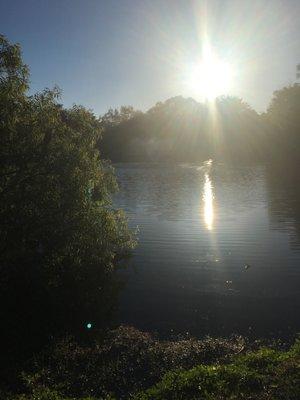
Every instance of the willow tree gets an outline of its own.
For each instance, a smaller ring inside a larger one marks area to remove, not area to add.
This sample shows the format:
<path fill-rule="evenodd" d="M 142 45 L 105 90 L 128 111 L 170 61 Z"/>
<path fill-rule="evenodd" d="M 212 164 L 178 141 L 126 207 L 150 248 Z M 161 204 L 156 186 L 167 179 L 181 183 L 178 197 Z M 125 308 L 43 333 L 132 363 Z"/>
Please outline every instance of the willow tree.
<path fill-rule="evenodd" d="M 124 214 L 112 206 L 111 196 L 117 186 L 113 171 L 109 164 L 101 159 L 96 145 L 101 135 L 101 125 L 93 113 L 78 105 L 66 110 L 59 102 L 60 91 L 56 88 L 29 96 L 29 70 L 22 60 L 20 46 L 9 43 L 5 37 L 0 36 L 0 244 L 0 308 L 2 325 L 1 336 L 2 356 L 7 350 L 12 354 L 37 349 L 51 336 L 66 333 L 81 333 L 88 322 L 97 327 L 102 325 L 110 309 L 112 297 L 112 274 L 117 263 L 134 244 Z"/>

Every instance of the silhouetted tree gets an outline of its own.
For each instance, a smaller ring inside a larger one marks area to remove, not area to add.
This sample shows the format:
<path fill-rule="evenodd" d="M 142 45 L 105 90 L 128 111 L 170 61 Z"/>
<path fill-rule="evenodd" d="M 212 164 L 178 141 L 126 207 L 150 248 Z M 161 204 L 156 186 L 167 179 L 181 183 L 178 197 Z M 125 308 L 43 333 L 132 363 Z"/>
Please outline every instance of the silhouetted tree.
<path fill-rule="evenodd" d="M 112 208 L 111 195 L 117 186 L 111 166 L 100 159 L 96 145 L 101 134 L 101 125 L 91 112 L 80 106 L 65 109 L 58 103 L 59 89 L 47 90 L 32 96 L 26 94 L 29 84 L 29 74 L 27 66 L 23 64 L 19 45 L 10 44 L 4 37 L 0 36 L 0 257 L 0 316 L 2 325 L 0 335 L 2 361 L 5 355 L 19 356 L 38 348 L 52 335 L 83 332 L 88 321 L 97 326 L 101 326 L 111 308 L 113 285 L 112 270 L 122 254 L 132 247 L 133 243 L 123 212 Z"/>
<path fill-rule="evenodd" d="M 178 96 L 156 104 L 145 113 L 132 112 L 125 114 L 117 110 L 109 110 L 101 119 L 104 130 L 101 149 L 106 157 L 116 161 L 173 161 L 198 162 L 211 157 L 236 161 L 249 160 L 258 160 L 262 158 L 262 123 L 258 114 L 239 98 L 233 97 L 221 97 L 213 103 L 201 104 L 190 98 L 185 98 Z"/>
<path fill-rule="evenodd" d="M 286 161 L 300 161 L 300 90 L 300 85 L 296 83 L 296 84 L 286 87 L 274 92 L 269 108 L 265 117 L 270 127 L 269 141 L 273 144 L 273 153 L 277 158 L 279 157 Z"/>
<path fill-rule="evenodd" d="M 228 96 L 222 96 L 216 100 L 215 109 L 215 127 L 212 134 L 217 136 L 215 147 L 216 159 L 225 159 L 228 161 L 237 161 L 242 162 L 261 161 L 264 157 L 264 131 L 262 122 L 259 115 L 248 104 L 238 97 Z"/>

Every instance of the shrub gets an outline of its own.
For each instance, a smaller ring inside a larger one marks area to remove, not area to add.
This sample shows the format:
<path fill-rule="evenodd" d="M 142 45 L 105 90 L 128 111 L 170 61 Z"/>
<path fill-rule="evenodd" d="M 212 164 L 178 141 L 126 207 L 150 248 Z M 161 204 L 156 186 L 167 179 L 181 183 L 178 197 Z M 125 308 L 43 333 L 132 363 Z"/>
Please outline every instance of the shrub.
<path fill-rule="evenodd" d="M 223 360 L 234 354 L 238 353 L 244 345 L 243 339 L 239 337 L 230 340 L 206 338 L 202 340 L 190 339 L 185 339 L 170 341 L 160 341 L 149 334 L 141 332 L 131 327 L 121 327 L 112 331 L 108 331 L 104 339 L 89 346 L 83 346 L 70 339 L 63 340 L 35 359 L 35 366 L 31 374 L 31 382 L 36 386 L 48 386 L 56 389 L 69 396 L 103 396 L 113 393 L 119 398 L 126 398 L 131 394 L 154 384 L 168 371 L 180 368 L 185 369 L 191 368 L 200 363 L 210 363 Z"/>
<path fill-rule="evenodd" d="M 230 364 L 209 366 L 205 365 L 200 365 L 188 371 L 177 371 L 166 374 L 160 382 L 153 387 L 135 396 L 133 400 L 232 400 L 252 399 L 269 400 L 296 400 L 300 398 L 300 341 L 297 341 L 291 349 L 286 352 L 269 349 L 263 349 L 241 356 L 235 356 Z"/>

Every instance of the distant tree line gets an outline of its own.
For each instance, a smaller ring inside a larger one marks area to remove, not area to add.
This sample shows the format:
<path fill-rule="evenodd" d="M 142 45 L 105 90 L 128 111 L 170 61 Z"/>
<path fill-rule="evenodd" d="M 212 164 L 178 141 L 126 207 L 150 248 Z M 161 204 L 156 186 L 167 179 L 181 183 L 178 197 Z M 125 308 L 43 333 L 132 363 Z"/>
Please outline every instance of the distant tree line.
<path fill-rule="evenodd" d="M 101 117 L 103 132 L 99 147 L 104 157 L 116 162 L 133 161 L 137 162 L 150 161 L 158 162 L 163 161 L 198 162 L 208 158 L 212 158 L 234 162 L 249 161 L 263 162 L 281 158 L 295 159 L 299 156 L 300 132 L 300 87 L 297 83 L 275 92 L 266 113 L 259 114 L 240 98 L 227 96 L 220 97 L 213 103 L 199 103 L 192 99 L 179 96 L 158 103 L 146 112 L 137 111 L 130 107 L 122 107 L 118 110 L 111 109 Z"/>

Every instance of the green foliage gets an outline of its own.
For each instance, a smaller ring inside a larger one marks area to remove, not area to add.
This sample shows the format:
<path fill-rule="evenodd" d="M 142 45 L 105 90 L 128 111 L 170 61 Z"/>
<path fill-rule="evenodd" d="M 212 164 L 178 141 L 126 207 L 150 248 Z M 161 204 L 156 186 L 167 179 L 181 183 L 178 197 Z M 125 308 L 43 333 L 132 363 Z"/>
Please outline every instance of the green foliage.
<path fill-rule="evenodd" d="M 25 394 L 9 397 L 8 396 L 7 400 L 75 400 L 73 397 L 73 399 L 68 397 L 62 396 L 56 391 L 51 390 L 47 388 L 43 388 L 41 389 L 35 390 L 34 389 L 32 393 L 28 395 L 23 395 Z M 88 398 L 82 398 L 82 400 L 97 400 L 90 397 Z"/>
<path fill-rule="evenodd" d="M 64 340 L 37 357 L 31 371 L 23 374 L 23 379 L 26 385 L 24 391 L 29 394 L 24 399 L 39 399 L 38 395 L 48 393 L 56 400 L 91 398 L 106 400 L 120 399 L 147 400 L 240 400 L 244 399 L 269 400 L 299 400 L 300 390 L 300 343 L 299 339 L 291 348 L 274 343 L 270 346 L 260 348 L 258 343 L 246 344 L 242 338 L 222 339 L 206 338 L 202 340 L 188 339 L 180 339 L 172 341 L 159 341 L 147 333 L 143 333 L 128 327 L 122 327 L 113 331 L 109 331 L 104 339 L 96 341 L 93 345 L 83 346 L 70 339 Z"/>
<path fill-rule="evenodd" d="M 102 146 L 105 156 L 115 161 L 173 161 L 198 162 L 204 159 L 213 158 L 235 160 L 258 160 L 262 159 L 263 125 L 258 114 L 247 104 L 237 97 L 219 97 L 214 104 L 201 104 L 190 98 L 186 99 L 178 95 L 162 103 L 158 103 L 145 113 L 137 112 L 129 107 L 130 112 L 125 113 L 126 107 L 116 110 L 110 110 L 102 117 L 101 122 L 104 129 Z"/>
<path fill-rule="evenodd" d="M 96 145 L 101 137 L 101 125 L 92 112 L 80 106 L 64 109 L 58 102 L 60 91 L 56 88 L 29 97 L 26 93 L 29 83 L 28 69 L 22 62 L 19 45 L 12 45 L 1 35 L 0 40 L 0 222 L 0 314 L 3 325 L 0 336 L 3 357 L 20 358 L 43 345 L 50 336 L 68 333 L 83 334 L 86 321 L 92 321 L 96 329 L 103 325 L 112 308 L 116 286 L 112 273 L 119 261 L 134 245 L 124 214 L 112 207 L 111 196 L 117 187 L 112 167 L 101 159 Z"/>
<path fill-rule="evenodd" d="M 293 347 L 287 352 L 271 350 L 267 348 L 241 356 L 233 357 L 231 364 L 216 365 L 210 366 L 204 365 L 200 365 L 188 371 L 182 371 L 167 373 L 157 385 L 135 396 L 133 400 L 183 400 L 187 399 L 194 400 L 239 400 L 244 399 L 277 400 L 295 400 L 300 398 L 300 343 L 298 340 Z"/>
<path fill-rule="evenodd" d="M 275 91 L 266 115 L 264 117 L 269 125 L 271 130 L 268 136 L 268 141 L 272 140 L 274 144 L 274 154 L 277 158 L 279 157 L 285 160 L 299 160 L 300 136 L 299 126 L 300 126 L 300 84 L 295 84 L 290 86 L 285 87 L 280 90 Z"/>
<path fill-rule="evenodd" d="M 6 400 L 117 400 L 113 397 L 109 396 L 99 398 L 91 397 L 79 397 L 81 398 L 75 397 L 66 397 L 58 393 L 57 391 L 48 389 L 49 388 L 44 388 L 42 389 L 34 390 L 31 394 L 27 395 L 22 394 L 20 395 L 14 395 L 11 397 L 6 397 Z"/>
<path fill-rule="evenodd" d="M 77 400 L 78 398 L 77 399 L 73 397 L 74 398 L 67 397 L 60 395 L 57 391 L 53 390 L 51 390 L 48 388 L 40 388 L 36 390 L 34 389 L 31 394 L 25 395 L 26 394 L 8 396 L 7 395 L 6 400 Z M 81 397 L 80 400 L 115 400 L 115 399 L 109 396 L 104 398 L 85 397 Z"/>
<path fill-rule="evenodd" d="M 0 77 L 1 91 L 0 96 L 7 98 L 4 100 L 14 100 L 21 96 L 27 90 L 29 86 L 28 82 L 29 72 L 28 67 L 22 63 L 20 46 L 17 44 L 11 45 L 6 39 L 3 35 L 0 35 Z"/>
<path fill-rule="evenodd" d="M 31 387 L 43 387 L 47 385 L 69 396 L 92 396 L 101 397 L 112 393 L 118 398 L 126 399 L 129 395 L 154 384 L 168 371 L 180 368 L 188 369 L 200 363 L 210 363 L 223 360 L 240 351 L 244 344 L 243 339 L 238 337 L 230 340 L 207 338 L 203 340 L 185 339 L 170 341 L 160 341 L 154 338 L 150 334 L 141 332 L 129 327 L 121 327 L 116 330 L 107 332 L 104 340 L 98 341 L 92 346 L 83 346 L 70 339 L 62 341 L 36 358 L 34 367 L 26 378 Z"/>
<path fill-rule="evenodd" d="M 281 158 L 286 159 L 299 160 L 300 137 L 299 133 L 300 119 L 300 84 L 295 84 L 275 91 L 269 107 L 266 113 L 259 115 L 246 103 L 240 98 L 228 96 L 222 96 L 213 103 L 199 103 L 190 98 L 186 99 L 180 96 L 174 97 L 159 103 L 144 113 L 135 111 L 132 107 L 122 107 L 120 111 L 111 109 L 100 119 L 104 130 L 102 148 L 105 156 L 115 161 L 173 161 L 196 162 L 209 158 L 237 162 L 268 162 L 276 157 L 276 161 Z"/>

